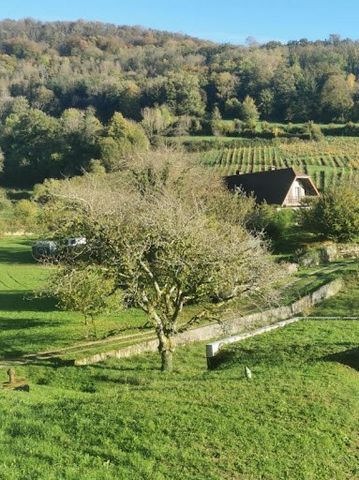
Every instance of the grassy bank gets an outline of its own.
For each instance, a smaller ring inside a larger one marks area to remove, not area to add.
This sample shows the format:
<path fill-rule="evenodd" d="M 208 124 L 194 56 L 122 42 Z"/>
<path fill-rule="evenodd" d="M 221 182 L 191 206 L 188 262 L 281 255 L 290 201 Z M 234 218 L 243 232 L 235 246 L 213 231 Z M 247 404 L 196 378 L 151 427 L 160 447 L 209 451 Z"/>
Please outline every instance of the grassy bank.
<path fill-rule="evenodd" d="M 30 393 L 0 391 L 0 480 L 32 479 L 51 480 L 185 479 L 296 480 L 354 479 L 359 477 L 356 443 L 359 420 L 358 347 L 359 321 L 305 320 L 287 328 L 245 341 L 224 350 L 217 370 L 207 372 L 203 344 L 177 349 L 174 373 L 166 375 L 160 374 L 158 354 L 153 354 L 86 367 L 65 366 L 54 359 L 32 359 L 29 364 L 16 367 L 18 376 L 26 378 L 30 385 Z M 32 261 L 27 239 L 5 239 L 0 242 L 0 353 L 3 358 L 83 341 L 84 332 L 80 315 L 58 311 L 50 299 L 28 299 L 31 290 L 40 284 L 46 284 L 48 270 Z M 312 313 L 318 315 L 352 315 L 359 312 L 359 293 L 357 279 L 353 276 L 341 294 L 325 302 Z M 143 324 L 145 318 L 135 309 L 115 317 L 98 319 L 102 335 Z M 329 270 L 299 274 L 300 289 L 309 288 L 336 274 Z M 246 365 L 253 371 L 253 379 L 249 382 L 243 373 Z M 349 272 L 353 267 L 349 263 L 330 267 Z M 6 381 L 5 367 L 0 372 L 0 381 Z"/>
<path fill-rule="evenodd" d="M 77 358 L 122 347 L 150 339 L 156 337 L 143 312 L 137 309 L 125 309 L 119 313 L 100 316 L 96 319 L 97 338 L 85 328 L 82 316 L 76 312 L 65 312 L 58 309 L 54 299 L 44 297 L 34 298 L 33 291 L 40 287 L 46 290 L 46 282 L 52 267 L 46 267 L 34 261 L 31 256 L 31 241 L 23 238 L 10 237 L 0 240 L 0 360 L 18 357 L 27 354 L 64 348 L 71 348 L 66 352 L 59 352 L 58 355 L 65 359 Z M 296 300 L 301 296 L 336 278 L 339 272 L 349 272 L 356 269 L 356 263 L 349 262 L 337 263 L 321 269 L 302 271 L 292 279 L 281 300 L 283 304 L 288 304 Z M 246 300 L 240 302 L 233 308 L 241 314 L 249 314 L 261 308 L 252 301 Z M 192 306 L 186 309 L 184 313 L 186 319 L 197 308 Z M 101 344 L 83 345 L 90 342 L 106 342 Z M 209 323 L 204 319 L 201 323 Z"/>
<path fill-rule="evenodd" d="M 18 373 L 27 377 L 31 384 L 31 393 L 6 392 L 0 394 L 1 440 L 0 478 L 5 480 L 22 478 L 55 479 L 227 479 L 348 479 L 357 478 L 356 435 L 358 429 L 359 395 L 358 372 L 348 365 L 350 357 L 345 353 L 357 347 L 359 323 L 336 321 L 304 321 L 288 328 L 246 341 L 227 350 L 222 363 L 216 371 L 205 371 L 204 344 L 180 349 L 176 357 L 177 371 L 167 376 L 159 374 L 157 354 L 83 368 L 68 367 L 55 369 L 38 365 L 20 368 Z M 244 375 L 244 365 L 252 369 L 254 380 L 248 381 Z"/>

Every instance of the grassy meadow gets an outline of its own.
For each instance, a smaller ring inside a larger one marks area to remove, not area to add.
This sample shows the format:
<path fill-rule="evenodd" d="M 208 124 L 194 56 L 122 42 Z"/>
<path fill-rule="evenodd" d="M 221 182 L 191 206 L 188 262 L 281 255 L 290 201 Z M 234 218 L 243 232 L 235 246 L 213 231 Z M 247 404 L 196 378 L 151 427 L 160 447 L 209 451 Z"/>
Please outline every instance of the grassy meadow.
<path fill-rule="evenodd" d="M 46 283 L 51 267 L 45 267 L 32 259 L 31 252 L 31 240 L 22 238 L 6 237 L 0 241 L 0 360 L 5 357 L 16 357 L 24 354 L 58 348 L 78 342 L 84 342 L 88 333 L 81 315 L 75 312 L 65 312 L 57 309 L 55 299 L 34 296 L 33 291 L 41 288 L 46 290 Z M 97 319 L 96 323 L 98 339 L 103 339 L 111 335 L 124 334 L 129 335 L 143 332 L 142 328 L 146 322 L 144 315 L 139 310 L 131 309 L 122 312 L 118 315 L 105 316 Z"/>
<path fill-rule="evenodd" d="M 178 349 L 175 358 L 175 371 L 170 374 L 160 374 L 158 354 L 151 354 L 84 367 L 74 367 L 49 359 L 34 359 L 27 364 L 16 366 L 18 376 L 27 378 L 31 392 L 0 391 L 0 479 L 78 480 L 161 479 L 316 480 L 359 478 L 357 440 L 359 420 L 358 345 L 359 321 L 304 320 L 284 329 L 250 339 L 225 349 L 215 370 L 206 371 L 204 343 Z M 6 369 L 12 357 L 83 340 L 84 330 L 79 314 L 58 311 L 51 299 L 29 299 L 33 287 L 46 283 L 48 269 L 32 261 L 27 239 L 3 239 L 0 243 L 0 356 L 0 381 L 6 381 Z M 315 315 L 353 315 L 359 312 L 358 282 L 353 278 L 339 296 L 325 302 L 314 311 Z M 144 318 L 136 311 L 126 311 L 117 317 L 98 319 L 99 329 L 105 337 L 109 332 L 144 324 Z M 355 268 L 349 264 L 330 266 L 319 275 L 307 275 L 316 285 L 342 268 L 349 270 Z M 243 373 L 246 365 L 253 371 L 253 378 L 249 382 Z"/>
<path fill-rule="evenodd" d="M 251 339 L 227 349 L 218 368 L 206 372 L 203 343 L 180 349 L 176 356 L 177 369 L 173 374 L 163 375 L 158 370 L 158 357 L 154 354 L 82 368 L 70 367 L 54 368 L 48 365 L 34 365 L 18 368 L 19 374 L 27 377 L 31 385 L 31 393 L 5 392 L 0 393 L 0 478 L 5 480 L 26 478 L 37 479 L 181 479 L 288 479 L 358 479 L 357 434 L 359 423 L 359 393 L 358 374 L 349 351 L 357 351 L 359 322 L 327 321 L 304 321 L 282 330 Z M 254 378 L 249 382 L 244 375 L 244 366 L 251 368 Z"/>
<path fill-rule="evenodd" d="M 132 308 L 97 317 L 95 322 L 96 328 L 96 337 L 91 325 L 85 328 L 83 316 L 77 312 L 63 311 L 57 308 L 55 299 L 44 296 L 34 295 L 35 291 L 46 290 L 46 283 L 53 267 L 43 265 L 33 260 L 31 253 L 31 239 L 20 237 L 6 237 L 0 240 L 0 361 L 7 358 L 18 358 L 24 355 L 50 351 L 58 353 L 57 359 L 68 360 L 88 356 L 95 353 L 111 350 L 156 337 L 144 314 L 141 310 Z M 357 263 L 349 260 L 334 263 L 325 267 L 302 270 L 293 278 L 285 289 L 281 298 L 282 304 L 288 304 L 334 279 L 340 271 L 349 274 L 357 269 Z M 261 308 L 250 300 L 246 299 L 237 303 L 235 308 L 243 314 L 251 313 Z M 184 320 L 195 311 L 195 306 L 185 307 Z M 209 323 L 204 319 L 201 323 Z"/>

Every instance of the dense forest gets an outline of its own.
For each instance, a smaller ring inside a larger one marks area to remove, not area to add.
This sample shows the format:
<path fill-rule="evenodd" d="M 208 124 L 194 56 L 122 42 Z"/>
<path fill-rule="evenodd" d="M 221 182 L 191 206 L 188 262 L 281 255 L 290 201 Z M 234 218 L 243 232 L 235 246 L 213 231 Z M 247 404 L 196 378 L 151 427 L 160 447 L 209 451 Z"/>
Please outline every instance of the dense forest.
<path fill-rule="evenodd" d="M 151 134 L 165 130 L 171 124 L 171 134 L 204 133 L 210 119 L 223 119 L 245 121 L 249 118 L 280 122 L 346 122 L 359 120 L 359 42 L 332 36 L 327 40 L 312 42 L 305 39 L 286 43 L 272 42 L 260 45 L 253 41 L 244 46 L 222 45 L 182 35 L 145 29 L 79 21 L 45 23 L 26 19 L 19 21 L 5 20 L 0 23 L 0 143 L 3 153 L 3 178 L 12 184 L 21 177 L 22 182 L 33 183 L 46 177 L 75 173 L 89 166 L 91 161 L 99 159 L 107 169 L 115 169 L 123 155 L 135 147 L 147 148 L 147 136 L 151 141 Z M 129 120 L 145 122 L 143 129 Z"/>

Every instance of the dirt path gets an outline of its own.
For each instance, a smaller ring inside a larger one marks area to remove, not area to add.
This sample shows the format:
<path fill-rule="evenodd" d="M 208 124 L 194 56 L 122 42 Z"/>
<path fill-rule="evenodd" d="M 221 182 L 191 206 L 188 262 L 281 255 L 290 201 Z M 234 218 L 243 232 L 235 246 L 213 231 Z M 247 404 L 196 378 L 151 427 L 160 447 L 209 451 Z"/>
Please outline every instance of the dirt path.
<path fill-rule="evenodd" d="M 12 365 L 18 365 L 36 363 L 37 361 L 56 360 L 61 361 L 61 357 L 64 357 L 68 354 L 73 354 L 74 356 L 78 353 L 90 350 L 93 348 L 104 346 L 102 345 L 107 345 L 111 347 L 119 347 L 133 343 L 135 344 L 144 341 L 150 340 L 155 338 L 153 331 L 151 329 L 150 331 L 141 333 L 136 333 L 128 335 L 119 335 L 100 340 L 96 340 L 92 341 L 79 343 L 65 347 L 55 349 L 26 354 L 15 358 L 5 358 L 0 361 L 0 367 L 4 367 Z"/>

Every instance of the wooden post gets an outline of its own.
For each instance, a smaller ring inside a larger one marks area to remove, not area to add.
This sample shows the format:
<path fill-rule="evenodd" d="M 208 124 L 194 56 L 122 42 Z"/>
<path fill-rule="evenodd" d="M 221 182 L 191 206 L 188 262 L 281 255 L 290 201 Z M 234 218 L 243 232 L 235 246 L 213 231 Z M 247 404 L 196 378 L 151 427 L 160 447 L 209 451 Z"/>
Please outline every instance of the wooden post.
<path fill-rule="evenodd" d="M 7 372 L 9 379 L 9 384 L 15 384 L 16 382 L 16 378 L 15 369 L 13 368 L 9 368 L 7 371 Z"/>

